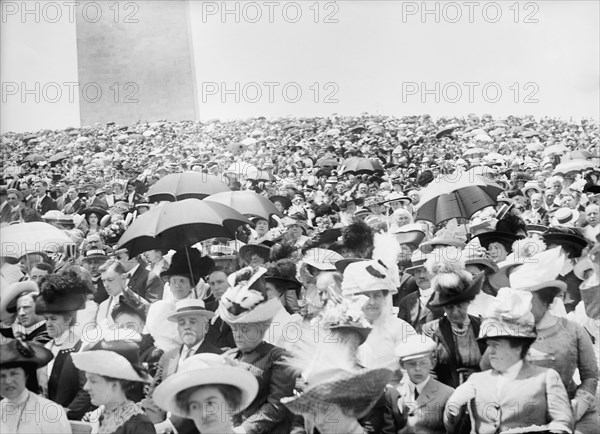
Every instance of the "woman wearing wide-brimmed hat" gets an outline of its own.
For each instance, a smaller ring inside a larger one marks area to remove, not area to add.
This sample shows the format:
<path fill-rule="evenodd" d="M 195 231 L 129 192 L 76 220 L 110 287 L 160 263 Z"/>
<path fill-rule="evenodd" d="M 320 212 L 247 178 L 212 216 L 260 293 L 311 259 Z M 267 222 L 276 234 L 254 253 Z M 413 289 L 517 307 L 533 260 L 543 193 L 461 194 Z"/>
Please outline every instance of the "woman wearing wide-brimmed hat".
<path fill-rule="evenodd" d="M 101 340 L 86 350 L 73 354 L 72 358 L 76 367 L 85 373 L 86 381 L 84 389 L 89 392 L 93 404 L 100 406 L 90 417 L 91 422 L 99 421 L 98 434 L 151 434 L 155 433 L 154 425 L 143 412 L 140 406 L 127 398 L 127 392 L 139 383 L 150 383 L 152 379 L 143 364 L 139 361 L 138 346 L 136 342 L 125 340 L 117 340 L 111 341 Z"/>
<path fill-rule="evenodd" d="M 555 226 L 550 228 L 541 235 L 549 250 L 556 247 L 560 248 L 564 256 L 563 262 L 556 265 L 559 267 L 557 279 L 566 284 L 566 291 L 564 299 L 565 308 L 567 312 L 571 312 L 579 302 L 581 298 L 579 287 L 583 281 L 575 275 L 573 270 L 577 258 L 581 257 L 584 250 L 589 244 L 582 232 L 579 228 L 572 228 L 565 226 Z"/>
<path fill-rule="evenodd" d="M 474 371 L 479 371 L 479 362 L 486 345 L 477 343 L 480 322 L 480 318 L 468 314 L 469 305 L 476 297 L 481 290 L 485 276 L 484 271 L 473 277 L 465 268 L 463 262 L 456 260 L 438 260 L 435 253 L 426 261 L 426 266 L 433 277 L 432 283 L 435 293 L 435 300 L 428 305 L 443 308 L 445 316 L 424 325 L 423 333 L 433 339 L 437 344 L 437 363 L 435 370 L 438 380 L 451 387 L 456 387 L 460 384 Z M 447 258 L 457 258 L 457 256 L 448 256 Z"/>
<path fill-rule="evenodd" d="M 285 361 L 300 375 L 299 383 L 302 394 L 281 399 L 293 413 L 303 417 L 294 421 L 294 433 L 301 424 L 300 432 L 329 434 L 334 433 L 380 433 L 383 425 L 384 388 L 393 376 L 392 370 L 384 368 L 366 369 L 361 363 L 358 355 L 360 346 L 364 344 L 373 331 L 373 327 L 367 319 L 363 308 L 370 299 L 364 295 L 345 296 L 341 303 L 328 303 L 323 311 L 312 322 L 313 338 L 301 341 L 290 349 L 292 356 Z M 326 418 L 323 414 L 336 414 L 335 422 Z"/>
<path fill-rule="evenodd" d="M 562 260 L 560 249 L 554 248 L 533 256 L 535 260 L 522 265 L 510 274 L 509 279 L 511 288 L 529 292 L 532 296 L 531 308 L 537 331 L 537 340 L 532 344 L 528 359 L 534 365 L 554 369 L 558 372 L 567 391 L 573 409 L 576 432 L 585 433 L 597 433 L 600 427 L 600 423 L 595 395 L 599 376 L 592 340 L 583 327 L 573 321 L 553 315 L 549 310 L 555 299 L 566 291 L 566 284 L 556 278 Z M 487 368 L 489 364 L 487 352 L 481 362 L 482 368 Z M 580 384 L 576 383 L 573 377 L 576 370 L 579 371 Z"/>
<path fill-rule="evenodd" d="M 397 369 L 397 361 L 393 352 L 395 347 L 409 335 L 417 333 L 411 325 L 393 314 L 391 302 L 391 296 L 397 292 L 397 277 L 394 276 L 395 272 L 381 260 L 367 260 L 350 263 L 343 272 L 342 289 L 342 296 L 366 295 L 369 299 L 363 307 L 366 318 L 373 327 L 373 331 L 361 348 L 361 361 L 368 368 L 386 368 L 396 373 L 393 381 L 398 382 L 401 376 Z"/>
<path fill-rule="evenodd" d="M 278 298 L 268 298 L 264 275 L 268 271 L 260 266 L 255 273 L 248 267 L 231 276 L 230 288 L 221 296 L 217 313 L 223 321 L 231 326 L 236 345 L 235 349 L 230 350 L 228 356 L 238 361 L 258 378 L 259 388 L 257 396 L 247 408 L 234 416 L 234 423 L 249 434 L 257 434 L 263 432 L 279 434 L 289 433 L 291 418 L 289 412 L 279 401 L 283 397 L 292 395 L 296 379 L 281 362 L 286 354 L 285 350 L 265 342 L 264 337 L 271 326 L 271 322 L 282 306 Z"/>
<path fill-rule="evenodd" d="M 234 426 L 231 416 L 242 411 L 253 402 L 258 391 L 258 382 L 256 378 L 251 372 L 228 359 L 219 355 L 205 353 L 191 356 L 183 362 L 178 372 L 164 380 L 154 391 L 153 398 L 156 404 L 166 411 L 177 416 L 193 420 L 199 432 L 206 434 L 234 434 Z"/>
<path fill-rule="evenodd" d="M 85 382 L 84 375 L 73 364 L 71 354 L 79 350 L 82 344 L 80 337 L 76 334 L 77 312 L 84 309 L 89 291 L 84 283 L 74 273 L 67 275 L 51 274 L 43 277 L 40 283 L 40 294 L 36 299 L 36 314 L 43 315 L 46 320 L 47 331 L 52 340 L 45 345 L 52 353 L 54 357 L 53 361 L 38 371 L 38 380 L 45 396 L 63 406 L 67 409 L 67 416 L 72 420 L 79 420 L 91 407 L 89 395 L 82 389 Z"/>
<path fill-rule="evenodd" d="M 54 358 L 49 350 L 35 343 L 28 343 L 18 340 L 14 340 L 8 343 L 0 345 L 0 394 L 3 398 L 0 402 L 0 433 L 26 434 L 46 433 L 51 434 L 71 434 L 71 427 L 63 407 L 58 404 L 36 394 L 26 388 L 27 377 L 36 376 L 36 369 L 42 368 Z"/>
<path fill-rule="evenodd" d="M 555 370 L 536 366 L 526 358 L 529 348 L 537 338 L 533 314 L 530 312 L 532 298 L 531 293 L 503 287 L 492 305 L 481 325 L 479 339 L 487 344 L 491 368 L 483 372 L 472 374 L 466 382 L 457 388 L 448 401 L 445 412 L 445 421 L 448 432 L 464 432 L 455 425 L 465 404 L 468 408 L 471 424 L 471 432 L 480 433 L 502 432 L 530 428 L 536 428 L 543 432 L 571 432 L 573 422 L 573 418 L 567 394 L 559 375 Z"/>

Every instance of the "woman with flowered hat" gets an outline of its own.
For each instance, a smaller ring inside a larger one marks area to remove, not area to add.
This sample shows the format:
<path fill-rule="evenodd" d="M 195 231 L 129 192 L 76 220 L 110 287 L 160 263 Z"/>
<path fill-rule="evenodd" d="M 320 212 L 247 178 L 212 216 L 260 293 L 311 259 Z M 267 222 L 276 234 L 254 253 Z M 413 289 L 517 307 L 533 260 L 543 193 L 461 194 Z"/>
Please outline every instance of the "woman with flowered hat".
<path fill-rule="evenodd" d="M 139 405 L 128 399 L 127 393 L 139 383 L 150 383 L 152 379 L 143 364 L 139 360 L 138 345 L 135 341 L 123 340 L 116 340 L 108 341 L 103 339 L 83 351 L 72 354 L 73 362 L 78 369 L 85 373 L 86 381 L 84 388 L 90 395 L 92 403 L 100 407 L 88 418 L 92 423 L 99 422 L 98 434 L 155 434 L 154 426 Z"/>
<path fill-rule="evenodd" d="M 14 340 L 8 343 L 0 345 L 0 396 L 4 399 L 0 400 L 0 432 L 4 433 L 25 434 L 71 434 L 71 427 L 64 408 L 60 405 L 34 393 L 26 388 L 27 378 L 36 375 L 36 370 L 41 368 L 51 361 L 53 357 L 51 351 L 33 342 L 28 343 L 18 340 Z"/>
<path fill-rule="evenodd" d="M 503 432 L 526 432 L 527 428 L 545 432 L 570 433 L 573 423 L 573 417 L 567 393 L 558 373 L 554 370 L 533 365 L 526 358 L 529 348 L 537 338 L 534 317 L 531 312 L 532 294 L 503 287 L 492 305 L 481 325 L 479 339 L 487 344 L 491 369 L 478 373 L 473 373 L 466 382 L 459 386 L 448 400 L 444 416 L 447 432 L 460 432 L 456 424 L 466 406 L 470 418 L 471 432 L 480 433 Z"/>
<path fill-rule="evenodd" d="M 393 353 L 394 348 L 410 334 L 417 334 L 410 324 L 394 315 L 392 310 L 391 297 L 397 290 L 397 267 L 395 272 L 392 267 L 380 260 L 366 260 L 351 263 L 344 269 L 342 284 L 342 295 L 345 297 L 357 295 L 366 295 L 370 300 L 362 307 L 366 318 L 373 327 L 373 331 L 361 348 L 361 358 L 363 365 L 370 369 L 377 368 L 386 368 L 396 372 L 393 382 L 398 382 L 401 376 L 397 370 L 397 361 Z"/>
<path fill-rule="evenodd" d="M 156 404 L 166 411 L 176 416 L 193 420 L 198 431 L 204 434 L 232 434 L 236 432 L 231 416 L 242 411 L 253 402 L 259 389 L 256 377 L 249 371 L 230 359 L 214 354 L 203 353 L 191 356 L 183 362 L 178 373 L 170 376 L 161 383 L 154 391 L 153 398 Z"/>
<path fill-rule="evenodd" d="M 364 295 L 345 296 L 341 303 L 328 303 L 323 311 L 312 320 L 313 339 L 305 339 L 290 349 L 292 356 L 286 359 L 287 364 L 300 376 L 302 393 L 293 397 L 287 397 L 282 400 L 289 409 L 302 419 L 295 419 L 294 426 L 307 433 L 380 433 L 383 425 L 383 395 L 386 383 L 392 378 L 393 372 L 387 368 L 367 369 L 360 363 L 358 355 L 359 347 L 368 339 L 373 329 L 362 308 L 370 300 Z M 335 419 L 328 419 L 325 414 L 335 415 Z"/>
<path fill-rule="evenodd" d="M 232 329 L 236 347 L 227 353 L 228 357 L 238 361 L 258 378 L 259 388 L 257 396 L 248 407 L 234 416 L 234 424 L 249 434 L 257 434 L 263 432 L 289 434 L 291 419 L 289 412 L 279 400 L 284 397 L 292 395 L 296 379 L 281 362 L 286 354 L 285 350 L 265 342 L 263 338 L 271 326 L 272 320 L 281 309 L 282 305 L 278 298 L 268 298 L 264 275 L 268 271 L 260 266 L 256 272 L 248 267 L 231 276 L 230 288 L 221 296 L 217 313 Z"/>

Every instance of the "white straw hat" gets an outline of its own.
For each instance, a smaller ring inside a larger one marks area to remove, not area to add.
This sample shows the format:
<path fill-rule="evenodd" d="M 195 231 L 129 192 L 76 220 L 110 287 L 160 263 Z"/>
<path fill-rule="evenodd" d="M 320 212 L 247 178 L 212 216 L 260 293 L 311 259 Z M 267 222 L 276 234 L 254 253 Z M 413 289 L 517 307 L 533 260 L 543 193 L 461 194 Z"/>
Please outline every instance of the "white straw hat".
<path fill-rule="evenodd" d="M 188 413 L 177 405 L 176 397 L 179 392 L 196 386 L 209 385 L 229 385 L 238 388 L 241 392 L 240 408 L 233 409 L 236 413 L 241 411 L 252 403 L 258 391 L 258 382 L 255 376 L 246 369 L 219 355 L 207 353 L 192 356 L 185 360 L 177 373 L 167 377 L 155 390 L 152 397 L 155 403 L 164 410 L 181 417 L 189 417 Z"/>
<path fill-rule="evenodd" d="M 139 348 L 137 342 L 124 340 L 116 341 L 108 341 L 102 340 L 88 350 L 71 354 L 72 359 L 74 364 L 79 370 L 107 377 L 137 382 L 152 383 L 152 377 L 148 374 L 146 369 L 139 360 Z"/>

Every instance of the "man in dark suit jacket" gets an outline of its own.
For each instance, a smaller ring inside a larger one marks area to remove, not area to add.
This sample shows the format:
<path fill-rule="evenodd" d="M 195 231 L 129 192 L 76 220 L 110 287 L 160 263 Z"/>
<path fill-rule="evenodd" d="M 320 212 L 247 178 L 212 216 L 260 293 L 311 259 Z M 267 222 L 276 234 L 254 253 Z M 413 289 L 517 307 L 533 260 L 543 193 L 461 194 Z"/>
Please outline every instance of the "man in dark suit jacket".
<path fill-rule="evenodd" d="M 126 249 L 120 249 L 115 254 L 127 272 L 127 287 L 132 291 L 149 302 L 152 303 L 158 300 L 162 300 L 164 287 L 162 280 L 153 273 L 146 270 L 146 264 L 143 260 L 141 254 L 135 257 L 130 259 Z"/>
<path fill-rule="evenodd" d="M 454 389 L 434 379 L 430 374 L 434 364 L 434 353 L 436 346 L 435 341 L 423 336 L 410 336 L 407 341 L 395 350 L 401 366 L 407 373 L 397 387 L 390 388 L 385 392 L 384 426 L 382 430 L 382 434 L 404 434 L 421 433 L 444 434 L 446 431 L 443 418 L 445 406 Z"/>
<path fill-rule="evenodd" d="M 34 185 L 34 189 L 35 197 L 32 202 L 33 208 L 42 216 L 46 213 L 51 210 L 57 210 L 56 204 L 53 199 L 47 195 L 48 182 L 41 180 L 37 180 Z"/>
<path fill-rule="evenodd" d="M 162 300 L 164 286 L 162 281 L 158 276 L 142 267 L 145 263 L 141 261 L 140 265 L 134 270 L 133 274 L 131 274 L 127 283 L 127 287 L 151 303 L 158 300 Z"/>
<path fill-rule="evenodd" d="M 418 333 L 421 333 L 423 325 L 429 322 L 442 317 L 444 312 L 442 307 L 434 307 L 430 305 L 434 298 L 433 291 L 430 281 L 432 277 L 427 271 L 425 267 L 425 257 L 422 253 L 416 252 L 411 259 L 412 267 L 406 269 L 405 273 L 412 276 L 417 287 L 417 291 L 410 293 L 400 300 L 399 307 L 398 317 L 412 325 Z"/>
<path fill-rule="evenodd" d="M 222 350 L 207 341 L 205 337 L 210 319 L 215 314 L 205 309 L 204 304 L 201 300 L 193 299 L 186 299 L 176 302 L 176 313 L 168 317 L 169 321 L 177 322 L 179 335 L 184 344 L 179 348 L 166 352 L 161 358 L 158 364 L 158 368 L 146 398 L 140 402 L 146 414 L 155 425 L 157 432 L 163 432 L 170 429 L 175 428 L 179 434 L 189 434 L 197 432 L 194 424 L 191 420 L 172 416 L 168 419 L 166 412 L 157 406 L 152 399 L 153 390 L 167 377 L 177 372 L 182 362 L 192 355 L 203 353 L 221 354 Z"/>

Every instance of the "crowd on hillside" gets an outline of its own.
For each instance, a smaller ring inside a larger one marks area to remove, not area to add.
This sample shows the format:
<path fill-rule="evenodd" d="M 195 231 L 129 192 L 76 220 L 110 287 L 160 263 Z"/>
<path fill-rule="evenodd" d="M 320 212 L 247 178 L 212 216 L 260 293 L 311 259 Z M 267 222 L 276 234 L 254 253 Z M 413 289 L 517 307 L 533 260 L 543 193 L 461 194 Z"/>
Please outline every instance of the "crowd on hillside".
<path fill-rule="evenodd" d="M 226 122 L 143 122 L 126 126 L 113 124 L 2 136 L 0 291 L 0 422 L 1 432 L 198 433 L 506 433 L 533 432 L 592 433 L 599 432 L 600 243 L 600 129 L 596 122 L 510 116 L 504 119 L 472 115 L 462 118 L 364 116 L 353 117 L 256 119 Z M 212 194 L 226 198 L 231 208 L 211 202 Z M 51 409 L 54 416 L 40 415 L 38 408 Z"/>

